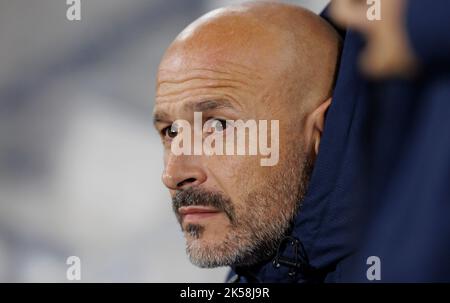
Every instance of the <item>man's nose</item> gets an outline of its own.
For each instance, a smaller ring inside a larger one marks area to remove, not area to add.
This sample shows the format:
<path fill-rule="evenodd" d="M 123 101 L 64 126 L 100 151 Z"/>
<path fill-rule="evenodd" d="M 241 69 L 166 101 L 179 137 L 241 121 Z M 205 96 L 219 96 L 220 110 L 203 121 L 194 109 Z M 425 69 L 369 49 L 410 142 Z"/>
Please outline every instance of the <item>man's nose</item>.
<path fill-rule="evenodd" d="M 172 154 L 168 158 L 162 177 L 163 182 L 168 189 L 175 190 L 179 190 L 186 189 L 192 186 L 197 186 L 205 182 L 207 178 L 206 174 L 201 165 L 200 161 L 199 156 L 185 156 L 187 155 L 176 156 Z"/>

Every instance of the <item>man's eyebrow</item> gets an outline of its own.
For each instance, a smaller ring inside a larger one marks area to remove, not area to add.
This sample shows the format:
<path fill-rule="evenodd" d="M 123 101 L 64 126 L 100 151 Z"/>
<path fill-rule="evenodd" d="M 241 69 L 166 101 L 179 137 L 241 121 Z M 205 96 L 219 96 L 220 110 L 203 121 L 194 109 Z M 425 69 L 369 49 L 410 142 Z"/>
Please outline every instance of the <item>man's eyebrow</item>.
<path fill-rule="evenodd" d="M 195 101 L 186 103 L 183 105 L 183 109 L 186 111 L 203 112 L 221 108 L 228 108 L 235 109 L 235 108 L 230 101 L 223 99 L 217 99 L 215 100 L 207 100 L 196 102 Z M 153 123 L 154 125 L 161 122 L 170 122 L 170 115 L 163 111 L 156 111 L 153 116 Z"/>
<path fill-rule="evenodd" d="M 234 106 L 228 100 L 222 99 L 219 99 L 215 100 L 206 100 L 198 102 L 190 102 L 185 104 L 184 107 L 185 110 L 192 110 L 195 112 L 201 112 L 222 108 L 230 108 L 234 109 Z"/>
<path fill-rule="evenodd" d="M 162 122 L 166 122 L 170 121 L 170 120 L 168 116 L 165 112 L 155 112 L 153 116 L 153 124 L 156 125 L 158 123 Z"/>

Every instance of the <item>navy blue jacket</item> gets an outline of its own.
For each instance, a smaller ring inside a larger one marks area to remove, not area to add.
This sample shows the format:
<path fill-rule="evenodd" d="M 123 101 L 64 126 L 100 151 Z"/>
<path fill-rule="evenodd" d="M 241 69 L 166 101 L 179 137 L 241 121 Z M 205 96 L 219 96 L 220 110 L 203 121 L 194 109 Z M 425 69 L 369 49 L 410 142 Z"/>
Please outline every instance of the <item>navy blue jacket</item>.
<path fill-rule="evenodd" d="M 421 65 L 420 75 L 410 80 L 391 79 L 373 83 L 358 71 L 357 61 L 365 41 L 357 34 L 350 31 L 343 33 L 344 45 L 332 104 L 327 114 L 325 129 L 307 194 L 297 217 L 292 231 L 285 239 L 273 260 L 247 268 L 232 268 L 230 279 L 241 282 L 369 282 L 366 274 L 369 267 L 367 260 L 371 255 L 380 259 L 381 282 L 409 282 L 450 281 L 450 2 L 446 0 L 409 0 L 407 7 L 406 26 L 410 42 Z"/>

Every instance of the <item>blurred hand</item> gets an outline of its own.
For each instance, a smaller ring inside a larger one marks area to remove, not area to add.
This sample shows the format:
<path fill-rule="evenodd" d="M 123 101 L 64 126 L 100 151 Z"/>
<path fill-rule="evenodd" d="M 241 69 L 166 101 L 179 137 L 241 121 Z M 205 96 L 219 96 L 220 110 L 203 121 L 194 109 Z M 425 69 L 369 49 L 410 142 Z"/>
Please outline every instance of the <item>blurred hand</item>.
<path fill-rule="evenodd" d="M 330 12 L 333 19 L 339 24 L 360 32 L 364 35 L 367 41 L 367 46 L 361 55 L 360 60 L 360 65 L 363 71 L 370 76 L 377 78 L 392 76 L 411 76 L 416 69 L 417 61 L 409 44 L 405 26 L 405 9 L 407 0 L 381 0 L 381 7 L 380 12 L 381 20 L 376 20 L 370 21 L 367 16 L 368 9 L 374 4 L 367 4 L 367 0 L 333 0 L 331 6 Z"/>

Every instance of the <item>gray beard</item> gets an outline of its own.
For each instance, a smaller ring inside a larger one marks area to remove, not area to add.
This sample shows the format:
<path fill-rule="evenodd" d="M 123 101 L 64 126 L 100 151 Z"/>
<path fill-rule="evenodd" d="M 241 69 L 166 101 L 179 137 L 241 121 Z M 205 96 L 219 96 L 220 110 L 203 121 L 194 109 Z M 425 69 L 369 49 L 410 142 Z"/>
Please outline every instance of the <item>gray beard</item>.
<path fill-rule="evenodd" d="M 214 245 L 206 245 L 202 243 L 201 238 L 203 227 L 196 225 L 187 226 L 186 230 L 193 239 L 187 243 L 186 250 L 188 257 L 193 264 L 203 268 L 210 268 L 224 266 L 251 266 L 264 261 L 270 260 L 274 255 L 281 241 L 290 231 L 305 195 L 313 167 L 312 161 L 304 160 L 304 162 L 288 166 L 281 176 L 276 176 L 264 185 L 264 190 L 255 190 L 249 194 L 243 210 L 237 210 L 231 229 L 224 240 Z M 275 215 L 269 215 L 269 210 L 275 210 Z M 276 203 L 279 207 L 273 208 Z"/>

